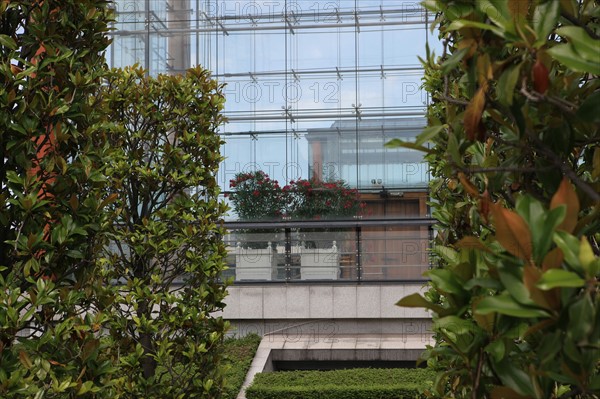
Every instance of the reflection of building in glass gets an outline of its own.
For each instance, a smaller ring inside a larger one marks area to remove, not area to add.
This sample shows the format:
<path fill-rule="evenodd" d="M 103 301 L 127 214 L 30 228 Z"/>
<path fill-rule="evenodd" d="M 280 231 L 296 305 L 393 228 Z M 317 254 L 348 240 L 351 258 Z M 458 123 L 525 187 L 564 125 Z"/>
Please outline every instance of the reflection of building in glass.
<path fill-rule="evenodd" d="M 335 231 L 337 253 L 311 254 L 311 265 L 302 264 L 302 235 L 292 221 L 282 221 L 272 245 L 263 256 L 232 242 L 231 275 L 244 260 L 249 265 L 238 280 L 248 280 L 255 285 L 231 287 L 230 307 L 225 314 L 241 328 L 253 328 L 263 333 L 299 320 L 332 319 L 338 332 L 355 332 L 360 319 L 366 332 L 407 331 L 402 324 L 428 318 L 425 313 L 407 311 L 392 306 L 402 295 L 418 290 L 421 284 L 411 285 L 406 281 L 423 280 L 422 273 L 428 266 L 427 243 L 430 232 L 427 205 L 428 170 L 422 154 L 411 150 L 386 148 L 383 144 L 394 138 L 412 141 L 425 124 L 426 93 L 421 89 L 422 68 L 416 56 L 424 57 L 426 42 L 433 49 L 439 47 L 429 31 L 430 15 L 414 0 L 117 0 L 113 43 L 107 55 L 111 67 L 140 63 L 152 73 L 179 73 L 198 63 L 209 69 L 225 86 L 227 124 L 220 129 L 225 142 L 219 179 L 225 193 L 230 190 L 229 181 L 239 172 L 263 170 L 283 185 L 300 178 L 342 179 L 358 190 L 367 206 L 361 218 L 340 223 L 332 228 L 331 221 L 314 221 L 305 229 L 330 239 Z M 332 280 L 330 284 L 302 285 L 303 275 L 313 279 Z M 301 283 L 294 285 L 260 285 L 261 280 Z M 229 223 L 230 228 L 245 227 Z M 257 260 L 268 259 L 265 266 Z"/>
<path fill-rule="evenodd" d="M 309 146 L 309 176 L 325 180 L 336 180 L 341 179 L 358 182 L 357 186 L 363 189 L 386 187 L 393 190 L 397 189 L 426 190 L 428 182 L 428 167 L 423 158 L 423 153 L 405 148 L 388 148 L 384 145 L 392 139 L 412 140 L 422 129 L 426 123 L 424 118 L 385 118 L 362 121 L 338 121 L 328 128 L 309 129 L 306 136 Z"/>

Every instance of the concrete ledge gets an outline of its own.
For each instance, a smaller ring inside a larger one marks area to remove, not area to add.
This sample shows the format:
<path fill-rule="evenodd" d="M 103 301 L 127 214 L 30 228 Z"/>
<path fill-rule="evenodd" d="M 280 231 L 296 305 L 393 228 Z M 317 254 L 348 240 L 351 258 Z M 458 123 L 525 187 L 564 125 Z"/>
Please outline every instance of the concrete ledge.
<path fill-rule="evenodd" d="M 395 305 L 402 297 L 418 292 L 423 294 L 425 283 L 404 283 L 382 284 L 368 283 L 358 284 L 354 283 L 318 284 L 283 284 L 234 285 L 228 288 L 229 296 L 225 298 L 226 306 L 222 314 L 225 319 L 232 320 L 271 320 L 294 319 L 362 319 L 379 318 L 383 319 L 414 318 L 430 318 L 426 310 L 417 308 L 402 308 Z"/>

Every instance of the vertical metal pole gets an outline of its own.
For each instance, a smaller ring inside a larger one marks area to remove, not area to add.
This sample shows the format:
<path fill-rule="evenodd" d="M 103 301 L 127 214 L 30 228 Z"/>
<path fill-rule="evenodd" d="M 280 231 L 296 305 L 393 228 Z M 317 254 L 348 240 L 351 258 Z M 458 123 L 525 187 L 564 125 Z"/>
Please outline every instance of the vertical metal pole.
<path fill-rule="evenodd" d="M 285 230 L 285 278 L 286 282 L 291 281 L 291 270 L 292 262 L 291 249 L 292 245 L 291 238 L 291 228 L 287 227 Z"/>
<path fill-rule="evenodd" d="M 362 278 L 362 252 L 361 243 L 362 245 L 361 238 L 361 226 L 357 226 L 356 229 L 356 259 L 357 281 L 361 282 Z"/>
<path fill-rule="evenodd" d="M 150 0 L 145 0 L 145 23 L 146 33 L 145 37 L 144 60 L 144 67 L 146 70 L 146 74 L 150 74 L 152 72 L 150 62 L 150 31 L 151 19 Z"/>

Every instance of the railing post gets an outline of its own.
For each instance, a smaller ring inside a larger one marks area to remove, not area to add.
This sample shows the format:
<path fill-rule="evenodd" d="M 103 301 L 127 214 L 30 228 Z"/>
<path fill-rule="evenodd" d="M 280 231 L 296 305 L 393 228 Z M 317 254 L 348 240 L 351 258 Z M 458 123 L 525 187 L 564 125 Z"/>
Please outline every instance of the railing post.
<path fill-rule="evenodd" d="M 291 238 L 291 228 L 287 227 L 289 228 L 285 228 L 285 278 L 286 282 L 291 281 L 291 270 L 292 262 L 291 249 L 292 245 Z"/>
<path fill-rule="evenodd" d="M 355 229 L 356 235 L 356 260 L 357 280 L 359 283 L 362 279 L 362 262 L 361 233 L 361 226 L 356 226 L 356 231 Z"/>

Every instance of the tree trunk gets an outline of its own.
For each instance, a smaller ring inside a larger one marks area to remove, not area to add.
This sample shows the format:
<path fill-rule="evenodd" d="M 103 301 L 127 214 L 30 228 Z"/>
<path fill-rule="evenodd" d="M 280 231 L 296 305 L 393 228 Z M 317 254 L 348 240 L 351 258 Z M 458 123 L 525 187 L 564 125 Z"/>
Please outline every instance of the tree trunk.
<path fill-rule="evenodd" d="M 143 355 L 140 360 L 144 378 L 147 379 L 154 377 L 157 363 L 153 356 L 155 351 L 152 333 L 145 332 L 140 334 L 139 338 L 143 349 Z M 141 319 L 143 315 L 147 318 L 151 317 L 149 306 L 147 301 L 142 300 L 138 308 L 138 317 Z"/>

